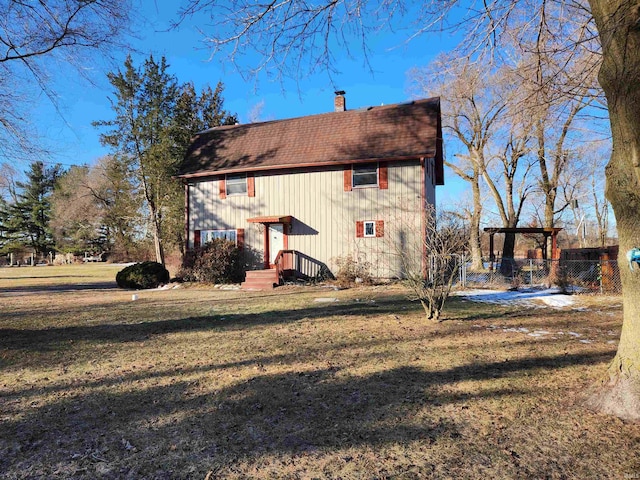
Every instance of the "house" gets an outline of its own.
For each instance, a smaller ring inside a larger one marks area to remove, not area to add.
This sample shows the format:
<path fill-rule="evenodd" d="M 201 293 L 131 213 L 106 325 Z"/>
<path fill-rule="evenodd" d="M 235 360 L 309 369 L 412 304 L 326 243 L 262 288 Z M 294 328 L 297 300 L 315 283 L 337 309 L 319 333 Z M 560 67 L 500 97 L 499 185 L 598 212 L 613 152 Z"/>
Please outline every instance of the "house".
<path fill-rule="evenodd" d="M 367 262 L 374 277 L 397 277 L 402 275 L 402 268 L 393 258 L 389 241 L 406 242 L 409 232 L 397 232 L 399 215 L 413 223 L 416 231 L 425 231 L 422 222 L 427 205 L 435 205 L 435 186 L 444 184 L 440 102 L 438 97 L 405 103 L 353 110 L 346 110 L 344 92 L 336 92 L 333 112 L 310 116 L 242 125 L 216 127 L 197 134 L 193 139 L 179 173 L 185 184 L 186 200 L 186 237 L 189 248 L 198 247 L 213 238 L 225 238 L 236 242 L 252 255 L 246 286 L 259 286 L 261 275 L 263 284 L 278 283 L 287 272 L 303 278 L 336 273 L 339 261 L 350 255 L 359 262 Z M 424 252 L 420 251 L 414 261 L 423 262 Z"/>

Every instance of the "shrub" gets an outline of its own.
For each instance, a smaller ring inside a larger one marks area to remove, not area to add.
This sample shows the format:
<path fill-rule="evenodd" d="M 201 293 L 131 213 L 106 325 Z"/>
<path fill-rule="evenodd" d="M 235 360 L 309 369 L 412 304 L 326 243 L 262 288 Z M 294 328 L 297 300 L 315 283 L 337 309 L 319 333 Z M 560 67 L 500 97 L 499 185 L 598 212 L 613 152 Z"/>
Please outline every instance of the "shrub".
<path fill-rule="evenodd" d="M 116 282 L 120 288 L 143 289 L 155 288 L 161 285 L 169 282 L 170 276 L 166 268 L 159 263 L 150 261 L 146 261 L 141 263 L 137 263 L 126 267 L 116 275 Z"/>
<path fill-rule="evenodd" d="M 243 270 L 241 251 L 233 242 L 222 239 L 214 239 L 203 246 L 188 253 L 185 257 L 182 268 L 178 275 L 179 278 L 184 281 L 194 281 L 212 283 L 237 283 L 242 280 Z"/>
<path fill-rule="evenodd" d="M 358 283 L 369 285 L 373 283 L 373 279 L 370 270 L 371 266 L 369 262 L 365 261 L 359 261 L 354 259 L 352 255 L 348 255 L 344 257 L 339 257 L 335 260 L 338 267 L 338 271 L 336 277 L 336 281 L 340 287 L 348 287 Z"/>

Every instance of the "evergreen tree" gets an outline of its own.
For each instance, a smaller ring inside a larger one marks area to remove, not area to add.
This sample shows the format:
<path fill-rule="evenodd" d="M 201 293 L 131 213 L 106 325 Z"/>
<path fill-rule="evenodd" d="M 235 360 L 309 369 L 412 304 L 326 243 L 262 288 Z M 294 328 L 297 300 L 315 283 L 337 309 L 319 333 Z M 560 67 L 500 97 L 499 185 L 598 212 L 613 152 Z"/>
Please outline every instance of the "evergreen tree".
<path fill-rule="evenodd" d="M 141 200 L 141 209 L 146 215 L 148 227 L 154 242 L 156 259 L 159 263 L 164 263 L 164 245 L 171 244 L 183 247 L 183 216 L 184 194 L 181 182 L 173 178 L 182 161 L 191 136 L 197 131 L 226 123 L 235 123 L 235 117 L 222 110 L 222 84 L 218 84 L 214 92 L 209 87 L 198 97 L 192 84 L 179 85 L 176 77 L 168 72 L 168 65 L 164 57 L 157 63 L 151 55 L 139 69 L 135 67 L 130 56 L 126 59 L 123 71 L 107 74 L 114 91 L 113 108 L 115 115 L 114 120 L 94 122 L 97 127 L 111 127 L 100 137 L 103 144 L 112 148 L 114 156 L 131 171 L 135 179 L 135 190 Z"/>
<path fill-rule="evenodd" d="M 53 191 L 56 180 L 61 173 L 61 166 L 55 166 L 47 169 L 42 162 L 33 162 L 27 173 L 27 182 L 16 182 L 17 190 L 15 202 L 11 203 L 4 202 L 0 207 L 0 212 L 2 251 L 6 253 L 26 247 L 32 248 L 39 257 L 44 256 L 54 249 L 54 241 L 49 225 L 51 214 L 50 198 Z"/>
<path fill-rule="evenodd" d="M 168 65 L 164 57 L 157 63 L 151 55 L 141 68 L 136 68 L 130 56 L 125 60 L 124 71 L 108 74 L 108 78 L 114 89 L 115 99 L 112 103 L 116 118 L 109 121 L 96 122 L 95 125 L 112 127 L 111 131 L 101 135 L 101 143 L 114 148 L 114 153 L 135 175 L 138 191 L 143 200 L 143 208 L 146 212 L 149 226 L 154 241 L 156 260 L 160 263 L 164 263 L 164 254 L 162 242 L 162 214 L 165 202 L 170 195 L 174 162 L 170 154 L 171 145 L 168 133 L 178 93 L 177 79 L 167 71 Z"/>

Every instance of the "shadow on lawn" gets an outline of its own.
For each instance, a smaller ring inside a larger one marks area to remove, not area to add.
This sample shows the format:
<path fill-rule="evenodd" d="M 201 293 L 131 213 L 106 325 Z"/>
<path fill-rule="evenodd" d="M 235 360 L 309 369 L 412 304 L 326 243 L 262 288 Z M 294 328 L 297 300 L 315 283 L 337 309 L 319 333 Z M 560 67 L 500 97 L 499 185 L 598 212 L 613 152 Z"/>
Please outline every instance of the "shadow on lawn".
<path fill-rule="evenodd" d="M 210 330 L 229 331 L 265 325 L 294 323 L 304 319 L 326 318 L 334 316 L 370 316 L 397 313 L 405 305 L 399 305 L 397 299 L 389 298 L 375 303 L 355 302 L 345 302 L 288 310 L 275 310 L 257 314 L 222 313 L 210 316 L 181 318 L 165 320 L 150 320 L 137 323 L 114 323 L 84 326 L 57 327 L 40 329 L 14 329 L 8 328 L 0 329 L 0 349 L 22 349 L 40 351 L 73 341 L 108 342 L 138 342 L 149 338 L 154 335 L 162 335 L 177 332 L 206 331 Z M 142 301 L 131 307 L 140 310 L 140 319 L 150 316 Z M 41 315 L 43 312 L 21 312 L 13 315 Z M 94 308 L 113 307 L 113 304 L 95 304 Z M 113 310 L 107 310 L 110 320 L 114 317 Z M 67 314 L 72 315 L 73 311 L 67 310 Z"/>
<path fill-rule="evenodd" d="M 44 294 L 84 291 L 97 290 L 118 289 L 115 279 L 114 281 L 83 283 L 76 283 L 52 285 L 36 285 L 12 287 L 3 287 L 0 293 L 0 297 L 5 296 L 11 296 L 33 294 Z"/>
<path fill-rule="evenodd" d="M 552 371 L 574 365 L 587 365 L 604 362 L 614 353 L 608 352 L 563 355 L 555 357 L 531 357 L 512 361 L 472 364 L 434 371 L 407 366 L 364 376 L 345 376 L 338 367 L 270 374 L 260 374 L 220 389 L 211 388 L 217 377 L 206 372 L 196 379 L 183 377 L 183 372 L 172 372 L 161 384 L 150 382 L 146 388 L 140 388 L 140 375 L 122 378 L 122 384 L 81 388 L 44 405 L 34 405 L 15 420 L 6 421 L 0 436 L 0 468 L 6 472 L 16 472 L 28 465 L 30 470 L 49 475 L 54 467 L 63 472 L 83 471 L 88 479 L 95 471 L 96 455 L 109 471 L 105 478 L 131 476 L 153 478 L 201 478 L 215 465 L 229 467 L 243 458 L 255 459 L 268 454 L 311 454 L 362 446 L 377 448 L 386 445 L 420 442 L 427 447 L 440 439 L 462 441 L 456 417 L 434 409 L 441 405 L 472 401 L 478 398 L 544 394 L 538 386 L 525 391 L 502 384 L 462 396 L 441 387 L 462 382 L 523 375 L 538 369 Z"/>

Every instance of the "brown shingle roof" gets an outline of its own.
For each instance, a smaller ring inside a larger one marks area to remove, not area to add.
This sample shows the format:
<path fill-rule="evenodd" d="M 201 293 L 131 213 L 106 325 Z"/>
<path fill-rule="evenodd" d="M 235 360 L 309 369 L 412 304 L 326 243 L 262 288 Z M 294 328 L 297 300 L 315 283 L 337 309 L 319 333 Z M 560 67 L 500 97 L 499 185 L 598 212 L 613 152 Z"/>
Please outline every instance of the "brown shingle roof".
<path fill-rule="evenodd" d="M 225 173 L 350 163 L 377 160 L 397 160 L 436 157 L 437 184 L 443 184 L 441 119 L 439 98 L 432 98 L 408 103 L 331 113 L 267 122 L 214 128 L 198 134 L 194 137 L 178 175 L 184 178 L 200 177 Z"/>

